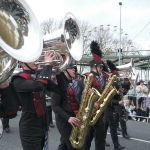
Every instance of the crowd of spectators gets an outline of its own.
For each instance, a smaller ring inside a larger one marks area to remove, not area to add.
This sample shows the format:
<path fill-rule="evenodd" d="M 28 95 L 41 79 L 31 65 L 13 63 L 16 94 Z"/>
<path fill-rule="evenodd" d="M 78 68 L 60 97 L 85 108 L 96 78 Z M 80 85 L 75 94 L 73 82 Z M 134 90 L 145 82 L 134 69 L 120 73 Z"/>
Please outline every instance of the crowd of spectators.
<path fill-rule="evenodd" d="M 148 84 L 144 84 L 144 81 L 142 80 L 135 84 L 133 79 L 132 81 L 131 79 L 131 85 L 130 89 L 127 94 L 128 95 L 125 95 L 123 99 L 124 99 L 124 103 L 125 109 L 127 114 L 132 120 L 137 121 L 147 122 L 147 118 L 150 117 L 150 86 L 150 82 L 149 80 Z"/>

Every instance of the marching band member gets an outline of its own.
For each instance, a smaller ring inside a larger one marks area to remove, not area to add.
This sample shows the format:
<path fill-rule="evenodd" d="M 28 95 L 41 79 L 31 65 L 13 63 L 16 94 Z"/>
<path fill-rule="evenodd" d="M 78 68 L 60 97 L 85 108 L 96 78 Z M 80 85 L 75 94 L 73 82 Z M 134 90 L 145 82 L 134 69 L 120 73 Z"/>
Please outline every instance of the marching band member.
<path fill-rule="evenodd" d="M 18 111 L 21 104 L 20 105 L 20 101 L 17 93 L 12 83 L 9 83 L 7 79 L 5 82 L 4 80 L 4 82 L 0 84 L 0 91 L 2 104 L 1 102 L 0 107 L 0 117 L 3 118 L 13 118 L 17 116 L 17 111 Z"/>
<path fill-rule="evenodd" d="M 130 137 L 128 133 L 127 132 L 127 127 L 126 122 L 124 118 L 124 114 L 125 110 L 124 105 L 119 105 L 115 106 L 115 112 L 114 116 L 116 124 L 116 125 L 120 123 L 122 131 L 122 136 L 127 139 L 131 138 Z M 127 78 L 125 72 L 121 78 L 119 76 L 118 78 L 118 82 L 117 82 L 119 87 L 119 91 L 120 99 L 117 100 L 121 101 L 121 99 L 122 101 L 124 94 L 125 96 L 130 88 L 130 84 L 131 86 L 129 79 Z M 117 69 L 111 61 L 110 60 L 108 64 L 110 69 L 113 74 L 116 73 L 112 70 L 116 69 L 117 71 Z"/>
<path fill-rule="evenodd" d="M 120 145 L 119 143 L 119 139 L 118 138 L 116 124 L 113 114 L 114 106 L 119 105 L 123 105 L 123 101 L 120 101 L 120 95 L 118 94 L 116 94 L 112 99 L 108 105 L 107 106 L 104 112 L 105 128 L 105 137 L 107 134 L 108 125 L 110 128 L 110 132 L 113 144 L 114 144 L 114 148 L 115 150 L 124 149 L 125 147 Z M 117 68 L 116 67 L 112 68 L 111 67 L 110 63 L 112 62 L 109 60 L 107 60 L 107 66 L 108 64 L 110 71 L 111 69 L 111 73 L 118 76 L 119 75 L 117 71 Z M 114 86 L 115 86 L 117 90 L 119 90 L 119 86 L 117 81 L 115 81 L 113 85 Z"/>
<path fill-rule="evenodd" d="M 79 109 L 78 98 L 77 98 L 80 94 L 81 96 L 81 89 L 80 91 L 79 86 L 76 82 L 75 84 L 73 79 L 76 77 L 75 71 L 76 73 L 76 69 L 73 64 L 74 63 L 70 63 L 66 70 L 65 70 L 58 75 L 56 75 L 57 81 L 58 86 L 59 86 L 63 93 L 62 95 L 56 93 L 52 93 L 51 98 L 51 105 L 56 117 L 56 123 L 58 130 L 61 135 L 60 141 L 62 142 L 59 145 L 58 150 L 75 150 L 75 148 L 73 148 L 69 139 L 72 129 L 72 127 L 77 126 L 79 125 L 80 121 L 77 117 L 76 119 L 76 114 L 77 114 Z M 65 59 L 65 55 L 63 58 Z"/>
<path fill-rule="evenodd" d="M 52 62 L 55 57 L 55 55 L 51 52 L 46 52 L 44 55 L 45 65 L 40 73 L 37 76 L 36 72 L 38 68 L 37 64 L 34 63 L 37 61 L 29 63 L 19 62 L 19 65 L 23 67 L 23 72 L 21 72 L 13 76 L 12 79 L 13 84 L 17 91 L 19 95 L 21 101 L 22 107 L 22 113 L 21 118 L 19 124 L 19 129 L 22 146 L 24 150 L 42 150 L 47 148 L 48 150 L 48 143 L 47 139 L 49 126 L 48 125 L 45 96 L 46 90 L 52 91 L 59 92 L 59 90 L 56 85 L 52 82 L 50 81 L 51 77 L 52 69 Z"/>
<path fill-rule="evenodd" d="M 90 64 L 91 72 L 85 73 L 86 77 L 87 76 L 91 73 L 94 74 L 94 78 L 92 83 L 92 87 L 96 88 L 101 94 L 103 90 L 105 85 L 105 78 L 102 73 L 103 68 L 103 64 L 101 59 L 102 55 L 101 49 L 100 51 L 97 41 L 92 41 L 90 45 L 91 51 L 93 58 L 94 59 L 90 61 Z M 93 126 L 90 126 L 87 133 L 84 145 L 83 150 L 90 150 L 92 140 L 95 139 L 95 150 L 105 150 L 105 131 L 104 127 L 103 116 L 102 116 L 98 119 L 97 123 Z M 96 104 L 95 102 L 94 107 L 98 108 L 97 102 Z"/>

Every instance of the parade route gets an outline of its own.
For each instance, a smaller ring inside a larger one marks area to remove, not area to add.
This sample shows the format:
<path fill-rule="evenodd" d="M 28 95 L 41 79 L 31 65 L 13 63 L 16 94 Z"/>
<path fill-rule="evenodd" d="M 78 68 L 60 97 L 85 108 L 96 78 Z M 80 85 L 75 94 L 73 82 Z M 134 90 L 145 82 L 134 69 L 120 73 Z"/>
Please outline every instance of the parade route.
<path fill-rule="evenodd" d="M 119 135 L 119 142 L 121 145 L 126 147 L 125 150 L 149 150 L 150 148 L 150 123 L 148 124 L 140 122 L 130 121 L 128 121 L 127 124 L 128 132 L 131 136 L 132 137 L 128 140 L 121 137 L 123 136 Z M 1 140 L 0 138 L 0 150 L 22 150 L 19 134 L 19 130 L 18 125 L 21 113 L 19 112 L 17 117 L 13 119 L 10 120 L 10 126 L 11 132 L 9 133 L 5 133 L 5 131 Z M 49 146 L 50 150 L 57 150 L 57 149 L 59 142 L 60 135 L 55 125 L 55 128 L 50 128 L 49 137 Z M 111 144 L 110 145 L 110 147 L 106 147 L 106 150 L 113 150 L 113 146 L 110 134 L 108 129 L 107 139 L 107 143 Z M 91 150 L 95 150 L 94 146 L 94 142 L 92 142 Z M 54 113 L 53 115 L 53 120 L 54 118 Z M 120 134 L 122 133 L 120 132 L 119 132 Z"/>

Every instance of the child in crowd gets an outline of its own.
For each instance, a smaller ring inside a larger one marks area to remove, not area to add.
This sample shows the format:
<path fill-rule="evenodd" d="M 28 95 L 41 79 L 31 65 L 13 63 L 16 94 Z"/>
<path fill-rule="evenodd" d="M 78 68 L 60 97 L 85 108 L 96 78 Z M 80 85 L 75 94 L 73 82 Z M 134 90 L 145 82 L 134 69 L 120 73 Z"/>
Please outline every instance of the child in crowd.
<path fill-rule="evenodd" d="M 136 121 L 135 115 L 136 117 L 136 112 L 133 110 L 135 110 L 135 106 L 131 103 L 131 100 L 129 100 L 127 95 L 125 95 L 123 99 L 124 101 L 124 106 L 128 116 L 130 116 L 132 120 Z M 128 117 L 127 116 L 127 118 L 128 118 Z"/>

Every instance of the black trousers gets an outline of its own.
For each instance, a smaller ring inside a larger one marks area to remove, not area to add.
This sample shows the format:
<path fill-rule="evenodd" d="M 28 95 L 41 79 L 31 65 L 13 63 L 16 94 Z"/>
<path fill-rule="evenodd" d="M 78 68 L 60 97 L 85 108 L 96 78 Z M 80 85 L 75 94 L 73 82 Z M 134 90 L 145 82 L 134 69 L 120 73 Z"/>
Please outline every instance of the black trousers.
<path fill-rule="evenodd" d="M 71 124 L 66 121 L 64 121 L 60 119 L 58 119 L 60 118 L 56 116 L 56 123 L 59 133 L 61 134 L 60 143 L 58 147 L 58 150 L 75 150 L 77 149 L 73 148 L 69 140 L 70 135 L 72 130 L 72 128 Z"/>
<path fill-rule="evenodd" d="M 89 126 L 89 127 L 86 137 L 83 149 L 81 150 L 90 150 L 91 144 L 91 143 L 94 137 L 95 143 L 95 150 L 105 150 L 105 131 L 103 117 L 102 115 L 94 126 Z"/>
<path fill-rule="evenodd" d="M 9 127 L 9 118 L 3 118 L 3 129 L 5 129 Z"/>
<path fill-rule="evenodd" d="M 114 148 L 117 148 L 119 144 L 119 142 L 117 132 L 115 120 L 113 116 L 113 108 L 111 106 L 107 106 L 104 112 L 104 116 L 105 128 L 105 140 L 107 135 L 108 125 L 110 128 L 110 132 L 113 144 L 114 144 Z"/>
<path fill-rule="evenodd" d="M 49 124 L 53 123 L 52 116 L 52 110 L 51 106 L 47 106 L 48 116 Z"/>
<path fill-rule="evenodd" d="M 22 113 L 22 116 L 19 123 L 19 130 L 21 142 L 23 149 L 24 150 L 43 150 L 43 148 L 45 140 L 46 127 L 44 123 L 45 121 L 45 115 L 41 116 L 42 117 L 37 117 L 36 114 L 28 113 Z"/>
<path fill-rule="evenodd" d="M 121 108 L 125 106 L 117 105 L 119 106 L 115 106 L 115 110 L 116 112 L 114 114 L 115 121 L 117 128 L 119 126 L 119 122 L 120 122 L 121 130 L 122 128 L 122 132 L 123 136 L 125 134 L 127 134 L 127 130 L 126 121 L 124 119 L 124 111 L 122 109 L 124 108 Z"/>

